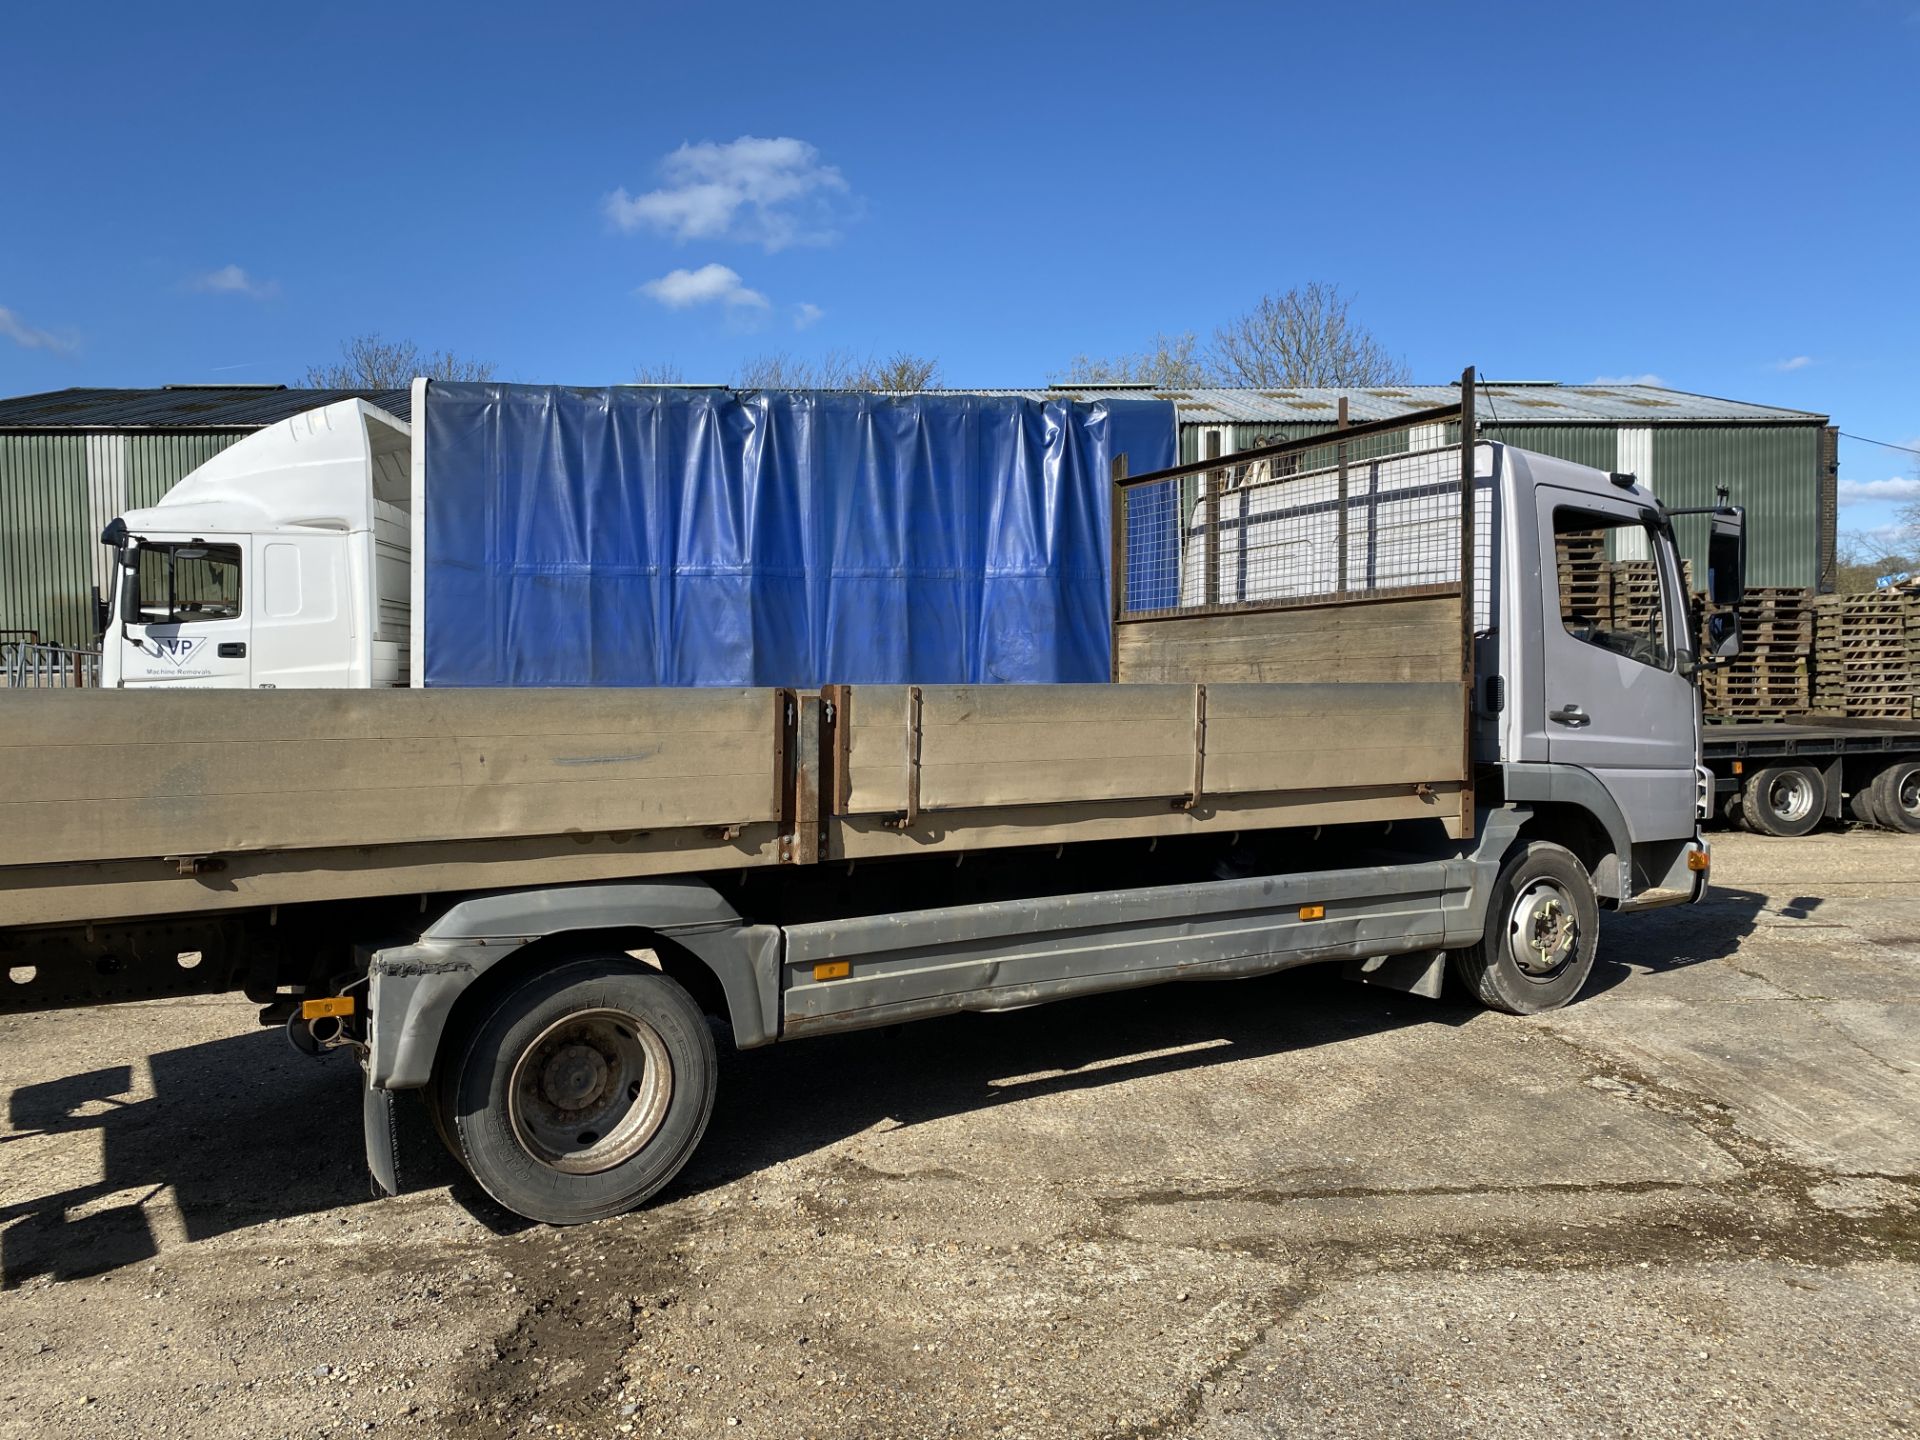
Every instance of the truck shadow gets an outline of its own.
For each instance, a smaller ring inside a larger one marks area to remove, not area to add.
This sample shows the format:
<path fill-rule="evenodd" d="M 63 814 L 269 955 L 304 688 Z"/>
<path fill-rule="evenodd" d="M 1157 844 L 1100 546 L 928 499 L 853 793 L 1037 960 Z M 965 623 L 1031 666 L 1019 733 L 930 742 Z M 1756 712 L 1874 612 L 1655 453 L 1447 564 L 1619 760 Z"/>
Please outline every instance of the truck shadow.
<path fill-rule="evenodd" d="M 292 1051 L 278 1032 L 251 1031 L 150 1056 L 151 1094 L 139 1094 L 133 1065 L 109 1066 L 18 1088 L 8 1096 L 0 1153 L 14 1198 L 0 1207 L 0 1284 L 10 1288 L 39 1277 L 74 1280 L 154 1259 L 166 1248 L 278 1220 L 346 1209 L 370 1196 L 362 1158 L 358 1070 L 344 1054 L 317 1063 Z M 774 1164 L 820 1151 L 883 1122 L 912 1125 L 1040 1097 L 1175 1073 L 1198 1073 L 1244 1060 L 1422 1026 L 1460 1026 L 1482 1012 L 1457 998 L 1433 1001 L 1352 985 L 1332 966 L 1249 980 L 1160 986 L 992 1015 L 963 1015 L 724 1056 L 719 1098 L 707 1141 L 663 1199 L 700 1193 Z M 1720 888 L 1705 905 L 1610 921 L 1589 997 L 1635 976 L 1656 977 L 1734 954 L 1765 901 L 1759 894 Z M 417 1103 L 406 1096 L 411 1162 L 402 1176 L 408 1190 L 449 1185 L 453 1198 L 490 1229 L 506 1233 L 526 1225 L 490 1202 L 440 1150 Z M 128 1010 L 129 1033 L 142 1022 Z"/>
<path fill-rule="evenodd" d="M 1600 954 L 1583 996 L 1591 996 L 1608 991 L 1636 976 L 1668 974 L 1735 955 L 1769 901 L 1766 896 L 1749 891 L 1715 885 L 1702 903 L 1604 919 Z M 1781 914 L 1802 919 L 1822 903 L 1817 897 L 1798 897 L 1781 902 Z"/>
<path fill-rule="evenodd" d="M 1320 966 L 1252 980 L 1153 987 L 1002 1014 L 965 1015 L 742 1053 L 729 1058 L 709 1137 L 667 1197 L 709 1190 L 773 1164 L 818 1151 L 884 1122 L 907 1126 L 1026 1100 L 1177 1072 L 1190 1073 L 1411 1027 L 1463 1025 L 1484 1012 L 1452 991 L 1440 1002 L 1362 987 L 1342 978 L 1338 966 Z M 1612 920 L 1586 998 L 1608 991 L 1631 977 L 1658 977 L 1732 955 L 1752 928 L 1766 898 L 1747 891 L 1716 889 L 1707 903 Z"/>
<path fill-rule="evenodd" d="M 156 1257 L 164 1244 L 201 1240 L 273 1219 L 332 1210 L 368 1198 L 369 1185 L 361 1158 L 358 1071 L 345 1056 L 319 1063 L 296 1054 L 277 1031 L 260 1030 L 153 1054 L 146 1061 L 152 1093 L 138 1096 L 133 1066 L 117 1065 L 17 1088 L 7 1096 L 8 1133 L 0 1138 L 0 1157 L 15 1197 L 39 1178 L 56 1182 L 39 1194 L 0 1205 L 0 1284 L 10 1289 L 40 1275 L 65 1280 L 95 1275 Z M 144 1033 L 139 1015 L 124 1011 L 130 1035 Z"/>

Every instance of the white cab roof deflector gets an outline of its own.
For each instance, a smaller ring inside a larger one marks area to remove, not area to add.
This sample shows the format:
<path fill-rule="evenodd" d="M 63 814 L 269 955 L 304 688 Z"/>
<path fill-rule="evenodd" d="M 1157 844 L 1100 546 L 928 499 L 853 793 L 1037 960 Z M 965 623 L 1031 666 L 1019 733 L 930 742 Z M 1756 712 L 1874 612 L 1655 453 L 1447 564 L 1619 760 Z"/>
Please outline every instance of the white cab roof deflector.
<path fill-rule="evenodd" d="M 213 457 L 176 484 L 154 508 L 127 511 L 124 518 L 132 533 L 244 533 L 296 529 L 358 531 L 371 529 L 374 500 L 404 507 L 409 503 L 410 429 L 406 423 L 363 400 L 351 399 L 302 413 L 264 428 Z"/>

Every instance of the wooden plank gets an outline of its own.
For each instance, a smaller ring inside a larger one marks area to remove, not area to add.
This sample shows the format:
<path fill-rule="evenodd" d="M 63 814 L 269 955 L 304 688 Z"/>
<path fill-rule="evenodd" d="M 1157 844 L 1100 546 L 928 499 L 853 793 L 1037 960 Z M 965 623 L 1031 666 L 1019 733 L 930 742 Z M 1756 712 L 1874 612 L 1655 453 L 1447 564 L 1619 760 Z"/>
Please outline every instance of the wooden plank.
<path fill-rule="evenodd" d="M 640 831 L 770 820 L 766 776 L 754 775 L 608 783 L 596 780 L 557 781 L 539 785 L 264 791 L 246 795 L 186 795 L 134 800 L 84 800 L 0 806 L 0 866 L 142 856 L 220 854 L 243 851 L 352 845 L 369 846 L 456 839 Z"/>
<path fill-rule="evenodd" d="M 1413 684 L 1209 686 L 1207 790 L 1218 793 L 1464 780 L 1458 735 L 1462 723 L 1460 687 L 1454 683 Z"/>
<path fill-rule="evenodd" d="M 0 770 L 15 780 L 0 795 L 0 865 L 286 849 L 736 825 L 778 819 L 776 707 L 772 690 L 696 691 L 202 692 L 168 694 L 106 691 L 0 696 Z"/>
<path fill-rule="evenodd" d="M 1457 594 L 1221 615 L 1182 616 L 1124 623 L 1116 643 L 1116 679 L 1126 683 L 1205 682 L 1272 682 L 1306 679 L 1352 681 L 1459 682 L 1461 603 Z"/>
<path fill-rule="evenodd" d="M 1462 780 L 1457 737 L 1461 722 L 1459 683 L 1221 685 L 1208 687 L 1206 770 L 1201 772 L 1197 687 L 1190 685 L 924 687 L 922 693 L 919 807 L 935 811 L 1186 796 L 1198 772 L 1207 793 Z M 900 721 L 901 693 L 889 686 L 871 706 L 862 687 L 850 749 L 850 800 L 842 813 L 900 815 L 907 808 L 911 727 Z"/>
<path fill-rule="evenodd" d="M 346 739 L 249 739 L 55 745 L 31 748 L 0 745 L 0 769 L 11 777 L 0 797 L 0 817 L 9 803 L 199 795 L 296 792 L 307 789 L 369 790 L 539 783 L 577 777 L 609 782 L 769 774 L 772 727 L 753 732 L 564 736 L 420 736 L 378 741 Z"/>
<path fill-rule="evenodd" d="M 909 799 L 910 727 L 911 690 L 905 686 L 841 686 L 849 718 L 841 725 L 845 740 L 844 797 L 839 808 L 845 813 L 881 813 L 904 812 Z"/>
<path fill-rule="evenodd" d="M 700 828 L 620 835 L 564 835 L 413 845 L 261 852 L 224 857 L 218 869 L 200 876 L 181 876 L 174 866 L 153 858 L 0 868 L 0 911 L 12 925 L 43 925 L 336 900 L 603 880 L 771 865 L 778 861 L 778 824 L 750 825 L 730 840 Z"/>
<path fill-rule="evenodd" d="M 829 824 L 828 859 L 843 860 L 964 851 L 1015 846 L 1047 846 L 1104 840 L 1227 833 L 1289 827 L 1436 819 L 1449 823 L 1460 819 L 1459 785 L 1448 781 L 1422 797 L 1406 786 L 1315 790 L 1207 799 L 1191 810 L 1178 809 L 1161 800 L 1022 806 L 927 813 L 919 826 L 905 833 L 889 826 L 878 816 L 836 816 Z"/>
<path fill-rule="evenodd" d="M 765 689 L 623 689 L 295 690 L 151 689 L 16 693 L 0 690 L 0 745 L 90 745 L 113 739 L 165 742 L 260 736 L 309 739 L 396 739 L 439 734 L 568 736 L 654 732 L 765 732 L 772 691 Z"/>

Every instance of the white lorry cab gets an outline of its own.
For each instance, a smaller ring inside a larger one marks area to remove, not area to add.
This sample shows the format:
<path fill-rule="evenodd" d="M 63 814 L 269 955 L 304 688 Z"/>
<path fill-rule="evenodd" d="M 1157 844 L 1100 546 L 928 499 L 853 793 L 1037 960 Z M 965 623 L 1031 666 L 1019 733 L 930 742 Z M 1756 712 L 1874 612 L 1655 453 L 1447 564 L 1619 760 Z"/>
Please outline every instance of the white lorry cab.
<path fill-rule="evenodd" d="M 354 398 L 306 412 L 259 431 L 191 472 L 151 508 L 130 511 L 110 524 L 100 538 L 116 550 L 118 576 L 102 646 L 102 684 L 109 687 L 372 688 L 408 684 L 410 428 L 390 413 Z"/>

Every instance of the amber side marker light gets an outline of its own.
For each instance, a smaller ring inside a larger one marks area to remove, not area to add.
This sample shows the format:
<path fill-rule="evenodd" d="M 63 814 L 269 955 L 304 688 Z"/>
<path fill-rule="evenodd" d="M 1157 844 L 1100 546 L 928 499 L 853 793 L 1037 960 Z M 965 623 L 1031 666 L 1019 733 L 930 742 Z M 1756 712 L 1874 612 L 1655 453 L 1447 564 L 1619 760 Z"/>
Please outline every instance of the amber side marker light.
<path fill-rule="evenodd" d="M 1689 851 L 1687 862 L 1688 870 L 1696 872 L 1708 871 L 1710 865 L 1710 857 L 1707 852 L 1699 850 Z"/>
<path fill-rule="evenodd" d="M 850 962 L 839 961 L 816 964 L 813 968 L 813 980 L 822 981 L 846 978 L 850 973 Z"/>
<path fill-rule="evenodd" d="M 1325 918 L 1325 904 L 1307 904 L 1299 907 L 1298 918 L 1303 921 L 1318 920 Z"/>
<path fill-rule="evenodd" d="M 301 1018 L 308 1020 L 352 1015 L 355 1010 L 355 1002 L 352 996 L 333 996 L 302 1001 Z"/>

